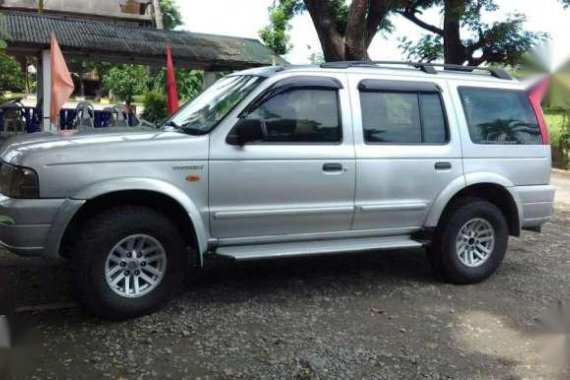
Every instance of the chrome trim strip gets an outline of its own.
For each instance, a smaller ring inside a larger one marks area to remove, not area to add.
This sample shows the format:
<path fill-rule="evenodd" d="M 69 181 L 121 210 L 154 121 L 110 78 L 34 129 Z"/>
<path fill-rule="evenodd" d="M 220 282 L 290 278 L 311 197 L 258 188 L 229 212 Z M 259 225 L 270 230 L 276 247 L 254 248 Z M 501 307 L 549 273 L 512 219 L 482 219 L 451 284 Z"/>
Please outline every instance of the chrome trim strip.
<path fill-rule="evenodd" d="M 12 246 L 3 242 L 4 241 L 0 241 L 0 247 L 1 247 L 19 256 L 37 256 L 41 255 L 44 250 L 44 247 L 18 247 Z"/>
<path fill-rule="evenodd" d="M 379 204 L 361 205 L 357 206 L 357 210 L 360 212 L 387 211 L 418 211 L 425 210 L 428 206 L 428 204 L 424 202 L 418 202 L 416 203 L 399 203 Z"/>
<path fill-rule="evenodd" d="M 302 208 L 280 209 L 251 210 L 235 211 L 220 211 L 214 213 L 214 219 L 231 219 L 251 217 L 283 216 L 288 216 L 318 214 L 352 213 L 354 211 L 354 207 L 350 206 L 345 206 L 341 207 L 333 207 L 311 208 Z"/>

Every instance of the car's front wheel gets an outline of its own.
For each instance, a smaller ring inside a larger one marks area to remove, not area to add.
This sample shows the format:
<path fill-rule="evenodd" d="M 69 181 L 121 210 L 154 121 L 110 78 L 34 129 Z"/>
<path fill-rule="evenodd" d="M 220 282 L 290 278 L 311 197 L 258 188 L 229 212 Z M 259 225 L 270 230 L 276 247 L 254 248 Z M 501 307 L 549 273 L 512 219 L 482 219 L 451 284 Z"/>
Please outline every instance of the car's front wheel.
<path fill-rule="evenodd" d="M 114 319 L 121 319 L 137 317 L 153 312 L 167 302 L 183 277 L 186 262 L 185 245 L 178 229 L 166 216 L 150 208 L 128 206 L 110 209 L 94 217 L 86 223 L 75 243 L 71 253 L 73 285 L 87 310 L 99 316 Z"/>
<path fill-rule="evenodd" d="M 455 202 L 436 230 L 433 243 L 427 252 L 429 262 L 436 273 L 448 281 L 461 284 L 475 283 L 485 280 L 495 272 L 502 262 L 508 246 L 508 224 L 501 210 L 490 202 L 475 197 L 466 197 Z"/>

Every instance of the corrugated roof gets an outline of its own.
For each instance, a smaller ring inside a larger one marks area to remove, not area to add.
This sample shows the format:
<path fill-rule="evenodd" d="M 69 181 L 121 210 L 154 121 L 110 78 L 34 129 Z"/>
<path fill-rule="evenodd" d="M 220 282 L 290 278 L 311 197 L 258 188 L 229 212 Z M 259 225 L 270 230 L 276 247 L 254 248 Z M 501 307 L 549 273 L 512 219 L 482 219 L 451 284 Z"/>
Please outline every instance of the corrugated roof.
<path fill-rule="evenodd" d="M 194 33 L 182 31 L 166 31 L 101 21 L 21 12 L 7 12 L 0 20 L 0 28 L 6 35 L 9 51 L 20 52 L 47 49 L 49 45 L 51 32 L 55 33 L 62 49 L 67 54 L 85 56 L 101 61 L 108 60 L 151 64 L 154 63 L 161 64 L 164 60 L 166 42 L 170 40 L 176 65 L 218 69 L 235 69 L 287 63 L 279 57 L 275 58 L 273 52 L 257 40 L 251 39 Z"/>

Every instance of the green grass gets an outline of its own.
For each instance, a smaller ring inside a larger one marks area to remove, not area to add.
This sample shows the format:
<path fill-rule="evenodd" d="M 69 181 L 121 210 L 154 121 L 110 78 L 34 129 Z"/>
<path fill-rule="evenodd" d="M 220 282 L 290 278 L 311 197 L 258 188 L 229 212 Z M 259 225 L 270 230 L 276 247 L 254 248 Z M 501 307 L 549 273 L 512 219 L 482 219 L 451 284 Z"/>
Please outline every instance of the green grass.
<path fill-rule="evenodd" d="M 550 140 L 551 144 L 556 147 L 558 144 L 564 118 L 563 114 L 557 114 L 547 113 L 545 115 L 546 121 L 548 125 Z"/>

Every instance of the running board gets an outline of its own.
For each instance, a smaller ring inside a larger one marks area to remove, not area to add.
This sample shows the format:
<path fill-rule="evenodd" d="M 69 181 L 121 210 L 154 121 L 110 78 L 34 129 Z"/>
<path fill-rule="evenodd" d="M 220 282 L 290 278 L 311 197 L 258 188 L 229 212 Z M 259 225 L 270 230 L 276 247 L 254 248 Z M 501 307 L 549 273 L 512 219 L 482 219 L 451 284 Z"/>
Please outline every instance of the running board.
<path fill-rule="evenodd" d="M 216 255 L 232 258 L 236 260 L 250 260 L 272 258 L 283 258 L 288 257 L 317 255 L 335 253 L 356 252 L 380 250 L 421 248 L 424 245 L 420 242 L 413 240 L 408 236 L 398 236 L 394 237 L 384 237 L 330 240 L 288 243 L 219 247 L 216 251 Z"/>

